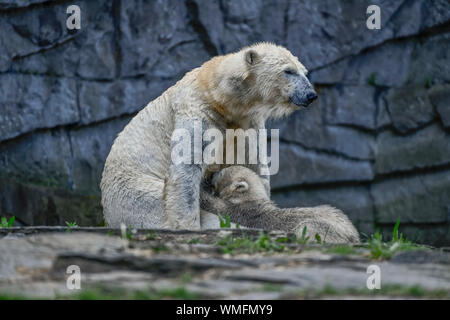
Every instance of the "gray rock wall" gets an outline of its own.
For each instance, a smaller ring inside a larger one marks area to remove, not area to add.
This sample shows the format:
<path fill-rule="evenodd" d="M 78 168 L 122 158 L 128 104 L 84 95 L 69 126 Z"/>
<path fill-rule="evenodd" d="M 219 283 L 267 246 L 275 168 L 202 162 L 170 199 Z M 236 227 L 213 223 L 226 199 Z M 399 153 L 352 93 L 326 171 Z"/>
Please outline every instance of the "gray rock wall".
<path fill-rule="evenodd" d="M 308 1 L 286 0 L 239 0 L 227 1 L 175 0 L 161 1 L 125 0 L 76 1 L 81 8 L 81 30 L 69 31 L 66 27 L 66 8 L 73 2 L 62 0 L 0 0 L 0 215 L 15 215 L 21 224 L 62 224 L 66 221 L 75 221 L 80 225 L 99 225 L 102 219 L 98 185 L 104 161 L 115 137 L 134 114 L 190 70 L 215 55 L 229 52 L 258 41 L 273 41 L 290 49 L 307 67 L 319 95 L 317 105 L 269 126 L 281 129 L 280 173 L 273 177 L 273 198 L 282 206 L 303 206 L 330 203 L 344 210 L 363 233 L 371 233 L 377 227 L 389 232 L 397 219 L 401 218 L 403 230 L 410 239 L 441 245 L 450 243 L 450 7 L 448 0 L 330 0 Z M 380 4 L 382 16 L 382 30 L 367 30 L 365 10 L 369 4 Z"/>

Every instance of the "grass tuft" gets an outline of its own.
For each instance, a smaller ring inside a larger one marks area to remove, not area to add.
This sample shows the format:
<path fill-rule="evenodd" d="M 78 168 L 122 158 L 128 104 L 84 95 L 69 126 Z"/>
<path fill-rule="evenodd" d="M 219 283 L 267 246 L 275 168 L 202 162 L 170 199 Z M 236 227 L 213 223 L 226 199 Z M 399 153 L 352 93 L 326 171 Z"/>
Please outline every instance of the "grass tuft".
<path fill-rule="evenodd" d="M 231 228 L 231 223 L 229 214 L 226 214 L 224 218 L 222 215 L 218 214 L 220 223 L 220 228 Z"/>
<path fill-rule="evenodd" d="M 68 297 L 69 299 L 82 300 L 155 300 L 168 299 L 191 300 L 199 298 L 197 294 L 190 291 L 183 287 L 176 287 L 178 288 L 164 289 L 154 289 L 133 291 L 131 292 L 119 289 L 113 290 L 106 290 L 98 288 L 96 289 L 84 290 L 78 294 L 72 297 Z"/>
<path fill-rule="evenodd" d="M 0 223 L 0 227 L 3 228 L 8 228 L 12 227 L 15 221 L 15 216 L 12 216 L 8 221 L 6 217 L 1 217 Z"/>
<path fill-rule="evenodd" d="M 371 259 L 380 260 L 389 259 L 396 253 L 400 251 L 421 250 L 426 250 L 427 247 L 420 245 L 414 243 L 405 239 L 402 233 L 399 233 L 400 219 L 398 219 L 394 227 L 392 234 L 392 240 L 387 242 L 383 242 L 383 236 L 378 229 L 368 240 L 366 245 L 370 252 Z"/>
<path fill-rule="evenodd" d="M 377 76 L 376 72 L 372 72 L 374 73 L 371 73 L 367 81 L 369 85 L 373 86 L 377 86 L 376 79 L 376 74 Z"/>
<path fill-rule="evenodd" d="M 73 228 L 79 227 L 78 226 L 76 222 L 69 222 L 67 221 L 65 222 L 67 226 L 66 232 L 71 232 Z"/>
<path fill-rule="evenodd" d="M 282 238 L 276 240 L 272 240 L 268 235 L 263 232 L 260 232 L 258 238 L 254 239 L 254 240 L 245 235 L 238 237 L 234 237 L 231 235 L 226 236 L 220 239 L 216 244 L 217 246 L 221 247 L 223 253 L 228 254 L 234 254 L 236 251 L 246 253 L 271 252 L 281 252 L 286 248 L 283 244 L 286 240 Z"/>

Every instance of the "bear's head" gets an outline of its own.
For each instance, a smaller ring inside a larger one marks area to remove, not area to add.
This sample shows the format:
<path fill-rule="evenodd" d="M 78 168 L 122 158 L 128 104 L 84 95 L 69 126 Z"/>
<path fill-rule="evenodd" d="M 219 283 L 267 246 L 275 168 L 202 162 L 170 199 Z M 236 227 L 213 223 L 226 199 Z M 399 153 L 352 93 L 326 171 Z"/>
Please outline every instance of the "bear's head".
<path fill-rule="evenodd" d="M 249 201 L 265 201 L 269 200 L 269 196 L 260 177 L 255 172 L 248 168 L 241 166 L 229 166 L 214 174 L 212 181 L 216 195 L 223 199 L 236 204 Z"/>
<path fill-rule="evenodd" d="M 307 70 L 292 53 L 285 48 L 271 43 L 259 43 L 223 57 L 218 65 L 216 76 L 217 82 L 215 86 L 221 93 L 224 99 L 220 103 L 227 106 L 230 112 L 235 113 L 235 117 L 255 117 L 264 119 L 277 118 L 288 115 L 294 111 L 311 104 L 318 97 L 312 85 L 306 76 Z"/>

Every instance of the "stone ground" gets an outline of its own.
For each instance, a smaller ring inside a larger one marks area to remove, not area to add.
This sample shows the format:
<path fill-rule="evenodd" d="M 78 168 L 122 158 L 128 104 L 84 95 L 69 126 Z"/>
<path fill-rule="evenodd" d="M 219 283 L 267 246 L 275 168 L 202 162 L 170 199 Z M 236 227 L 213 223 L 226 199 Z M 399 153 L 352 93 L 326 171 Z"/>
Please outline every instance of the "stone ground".
<path fill-rule="evenodd" d="M 445 248 L 408 251 L 396 253 L 389 261 L 372 260 L 368 250 L 362 246 L 341 246 L 310 244 L 305 245 L 294 242 L 283 243 L 284 249 L 276 245 L 276 239 L 286 240 L 289 235 L 276 232 L 267 233 L 266 247 L 272 244 L 271 250 L 243 245 L 232 250 L 224 244 L 226 239 L 247 239 L 250 244 L 260 243 L 262 235 L 260 230 L 232 230 L 228 229 L 200 231 L 141 230 L 125 233 L 122 237 L 120 230 L 101 228 L 74 228 L 70 230 L 64 227 L 0 228 L 0 298 L 70 298 L 85 299 L 122 298 L 143 299 L 175 298 L 214 299 L 294 299 L 323 298 L 356 299 L 429 298 L 450 299 L 450 251 Z M 381 270 L 381 290 L 370 291 L 366 288 L 367 266 L 377 264 Z M 81 270 L 81 291 L 68 290 L 66 286 L 67 276 L 66 270 L 69 265 L 78 265 Z"/>

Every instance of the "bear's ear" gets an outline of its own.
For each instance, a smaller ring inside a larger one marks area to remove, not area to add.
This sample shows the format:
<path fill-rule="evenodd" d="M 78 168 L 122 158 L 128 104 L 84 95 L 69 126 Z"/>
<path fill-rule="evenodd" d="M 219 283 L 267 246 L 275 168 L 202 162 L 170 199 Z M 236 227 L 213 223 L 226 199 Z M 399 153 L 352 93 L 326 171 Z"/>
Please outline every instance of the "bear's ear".
<path fill-rule="evenodd" d="M 246 63 L 250 65 L 254 65 L 257 61 L 259 57 L 256 51 L 252 49 L 250 49 L 245 52 L 245 59 Z"/>
<path fill-rule="evenodd" d="M 232 184 L 232 188 L 233 192 L 246 192 L 249 188 L 249 187 L 246 181 L 237 181 L 239 182 L 235 182 Z"/>

